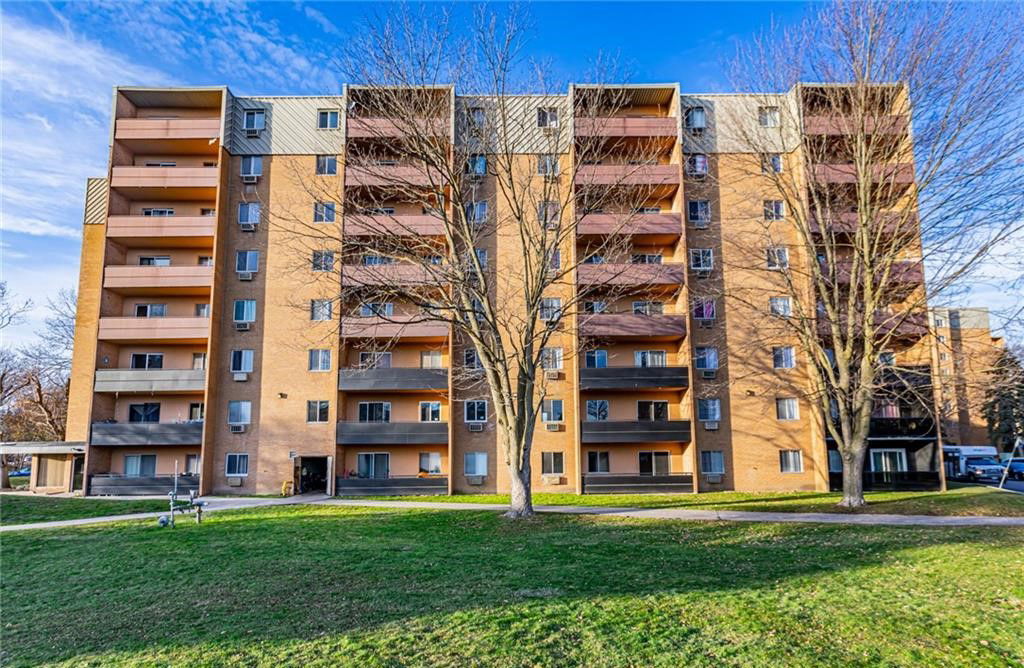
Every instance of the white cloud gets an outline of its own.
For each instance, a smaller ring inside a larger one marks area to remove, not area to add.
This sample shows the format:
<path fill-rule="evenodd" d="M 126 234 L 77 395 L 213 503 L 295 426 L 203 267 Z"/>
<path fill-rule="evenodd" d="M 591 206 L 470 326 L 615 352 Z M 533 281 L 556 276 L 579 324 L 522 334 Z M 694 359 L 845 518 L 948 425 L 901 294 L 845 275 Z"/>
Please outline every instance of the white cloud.
<path fill-rule="evenodd" d="M 14 232 L 34 236 L 48 236 L 72 239 L 78 239 L 81 234 L 80 229 L 56 224 L 40 219 L 30 219 L 4 215 L 0 220 L 0 228 L 6 233 Z"/>

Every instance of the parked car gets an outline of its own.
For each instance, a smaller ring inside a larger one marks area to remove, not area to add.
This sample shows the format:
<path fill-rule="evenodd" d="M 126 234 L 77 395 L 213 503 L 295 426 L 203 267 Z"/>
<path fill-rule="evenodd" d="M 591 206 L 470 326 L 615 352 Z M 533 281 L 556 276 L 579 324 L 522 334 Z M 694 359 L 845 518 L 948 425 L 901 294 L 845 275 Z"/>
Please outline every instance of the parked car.
<path fill-rule="evenodd" d="M 1024 480 L 1024 458 L 1016 458 L 1008 462 L 1007 467 L 1007 478 L 1015 480 Z"/>
<path fill-rule="evenodd" d="M 10 472 L 9 476 L 13 477 L 26 476 L 24 477 L 30 476 L 31 472 L 31 467 L 25 467 L 15 471 Z"/>

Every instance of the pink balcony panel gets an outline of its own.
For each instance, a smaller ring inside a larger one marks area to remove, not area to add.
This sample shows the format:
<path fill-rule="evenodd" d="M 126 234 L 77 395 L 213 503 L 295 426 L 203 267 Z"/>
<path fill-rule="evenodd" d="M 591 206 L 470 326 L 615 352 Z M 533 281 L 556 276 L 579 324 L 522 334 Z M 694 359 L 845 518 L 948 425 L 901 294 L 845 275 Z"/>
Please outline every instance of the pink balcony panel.
<path fill-rule="evenodd" d="M 215 216 L 143 216 L 115 215 L 107 218 L 107 237 L 123 243 L 144 243 L 148 245 L 211 246 L 217 220 Z"/>
<path fill-rule="evenodd" d="M 215 189 L 218 184 L 218 167 L 171 167 L 115 166 L 112 170 L 112 187 L 117 188 L 204 188 Z"/>
<path fill-rule="evenodd" d="M 603 118 L 575 118 L 574 123 L 576 136 L 583 137 L 599 136 L 618 137 L 676 137 L 678 133 L 678 120 L 673 117 L 605 117 Z"/>
<path fill-rule="evenodd" d="M 843 135 L 861 131 L 857 120 L 846 116 L 836 115 L 812 115 L 804 117 L 804 130 L 806 134 L 817 135 Z M 896 115 L 862 119 L 864 131 L 874 134 L 897 134 L 906 133 L 908 126 L 907 117 Z"/>
<path fill-rule="evenodd" d="M 125 317 L 103 317 L 99 318 L 98 339 L 126 343 L 138 342 L 143 343 L 201 343 L 209 337 L 210 322 L 209 318 L 193 317 L 167 317 L 147 318 Z"/>
<path fill-rule="evenodd" d="M 201 294 L 208 293 L 213 281 L 213 266 L 138 266 L 134 265 L 122 266 L 114 265 L 104 267 L 104 287 L 123 294 Z"/>
<path fill-rule="evenodd" d="M 654 264 L 606 264 L 581 264 L 577 270 L 577 280 L 580 285 L 637 286 L 681 286 L 685 281 L 686 268 L 684 264 L 678 263 Z"/>
<path fill-rule="evenodd" d="M 121 118 L 116 121 L 115 130 L 115 139 L 122 140 L 147 139 L 210 139 L 219 138 L 221 127 L 220 118 L 188 118 L 166 119 L 131 118 Z"/>
<path fill-rule="evenodd" d="M 410 263 L 395 263 L 378 265 L 346 265 L 342 267 L 342 285 L 346 287 L 379 285 L 426 286 L 438 285 L 440 277 L 434 275 L 427 267 Z"/>
<path fill-rule="evenodd" d="M 341 337 L 355 338 L 398 339 L 429 341 L 443 340 L 448 337 L 450 327 L 446 323 L 433 321 L 421 321 L 417 318 L 412 316 L 374 317 L 364 317 L 346 316 L 341 318 Z"/>
<path fill-rule="evenodd" d="M 902 216 L 896 213 L 881 212 L 875 215 L 873 224 L 881 227 L 881 232 L 888 237 L 898 233 L 908 234 L 916 229 L 917 217 L 907 220 L 901 220 Z M 855 233 L 859 225 L 859 214 L 855 212 L 843 212 L 830 215 L 827 219 L 826 228 L 836 234 L 847 235 Z M 821 227 L 816 220 L 812 220 L 810 226 L 812 231 L 816 234 L 821 234 Z"/>
<path fill-rule="evenodd" d="M 667 237 L 679 237 L 682 232 L 682 216 L 678 213 L 667 213 L 663 214 L 587 214 L 581 218 L 577 227 L 577 234 L 583 236 L 601 236 L 617 234 L 662 236 Z"/>
<path fill-rule="evenodd" d="M 648 315 L 628 314 L 580 314 L 580 335 L 597 338 L 610 337 L 621 338 L 678 340 L 686 337 L 686 315 L 679 314 L 646 316 Z"/>
<path fill-rule="evenodd" d="M 812 173 L 814 180 L 823 183 L 848 184 L 856 183 L 858 179 L 856 166 L 852 164 L 840 163 L 836 164 L 814 164 Z M 889 165 L 876 165 L 872 167 L 872 180 L 876 183 L 888 183 L 906 185 L 913 183 L 914 179 L 913 165 L 908 163 Z"/>
<path fill-rule="evenodd" d="M 667 186 L 678 185 L 680 181 L 679 165 L 626 165 L 584 165 L 579 167 L 577 174 L 577 181 L 584 185 L 613 186 Z"/>
<path fill-rule="evenodd" d="M 445 187 L 438 174 L 422 167 L 412 166 L 375 166 L 348 166 L 345 171 L 345 185 L 351 187 L 392 187 L 396 188 L 409 187 Z"/>
<path fill-rule="evenodd" d="M 400 137 L 412 133 L 418 135 L 429 133 L 435 136 L 447 135 L 448 123 L 447 119 L 416 118 L 409 121 L 397 122 L 391 118 L 369 117 L 354 117 L 347 120 L 347 137 L 351 139 L 366 138 L 385 138 Z"/>
<path fill-rule="evenodd" d="M 443 221 L 433 216 L 425 215 L 354 215 L 345 217 L 344 226 L 344 234 L 355 236 L 376 236 L 380 235 L 415 236 L 439 236 L 444 234 L 444 225 Z"/>

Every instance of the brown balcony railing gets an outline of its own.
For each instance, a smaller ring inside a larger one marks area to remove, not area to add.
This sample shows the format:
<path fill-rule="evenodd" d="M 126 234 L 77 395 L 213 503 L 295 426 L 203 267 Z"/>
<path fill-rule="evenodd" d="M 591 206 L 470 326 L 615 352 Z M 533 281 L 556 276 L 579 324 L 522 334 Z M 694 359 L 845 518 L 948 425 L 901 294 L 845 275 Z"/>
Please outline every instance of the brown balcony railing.
<path fill-rule="evenodd" d="M 115 122 L 115 139 L 120 140 L 146 139 L 153 140 L 188 139 L 210 139 L 219 138 L 221 127 L 220 118 L 187 118 L 165 119 L 131 118 L 121 118 Z"/>
<path fill-rule="evenodd" d="M 348 139 L 375 138 L 391 138 L 405 136 L 411 132 L 418 135 L 428 133 L 434 136 L 441 136 L 447 134 L 448 126 L 448 119 L 436 118 L 416 118 L 406 121 L 398 122 L 390 118 L 376 117 L 348 117 L 346 125 Z"/>
<path fill-rule="evenodd" d="M 674 117 L 599 117 L 597 118 L 578 118 L 574 119 L 575 135 L 581 137 L 601 136 L 614 137 L 676 137 L 678 133 L 678 119 Z"/>
<path fill-rule="evenodd" d="M 645 339 L 677 340 L 685 338 L 687 316 L 682 314 L 647 315 L 627 314 L 583 314 L 579 315 L 580 327 L 580 335 L 597 338 L 607 337 Z"/>
<path fill-rule="evenodd" d="M 444 222 L 435 216 L 427 215 L 349 215 L 344 218 L 344 234 L 354 236 L 370 236 L 385 235 L 408 236 L 439 236 L 444 234 Z"/>
<path fill-rule="evenodd" d="M 577 227 L 577 234 L 581 236 L 603 236 L 615 234 L 634 235 L 646 235 L 669 238 L 682 236 L 682 213 L 660 213 L 658 214 L 587 214 L 581 217 Z"/>
<path fill-rule="evenodd" d="M 123 294 L 204 294 L 209 292 L 213 279 L 213 266 L 142 266 L 130 265 L 128 266 L 108 266 L 104 268 L 104 288 Z"/>
<path fill-rule="evenodd" d="M 151 318 L 129 317 L 105 317 L 99 318 L 98 339 L 126 343 L 136 342 L 145 343 L 200 343 L 205 342 L 209 335 L 210 323 L 209 318 L 195 317 L 155 317 Z"/>
<path fill-rule="evenodd" d="M 600 263 L 602 264 L 581 264 L 577 269 L 577 280 L 580 285 L 648 286 L 680 286 L 685 282 L 686 268 L 683 263 L 637 264 Z"/>
<path fill-rule="evenodd" d="M 889 116 L 867 117 L 860 120 L 848 116 L 836 115 L 808 115 L 803 118 L 804 133 L 814 135 L 843 135 L 863 131 L 872 134 L 901 134 L 906 132 L 908 127 L 907 117 L 896 115 Z"/>
<path fill-rule="evenodd" d="M 400 338 L 412 341 L 433 341 L 442 340 L 448 337 L 450 328 L 447 323 L 432 321 L 424 321 L 414 316 L 400 316 L 386 317 L 372 316 L 368 317 L 352 316 L 342 316 L 341 321 L 341 337 L 356 338 L 370 338 L 385 339 Z"/>
<path fill-rule="evenodd" d="M 858 182 L 859 176 L 855 165 L 851 163 L 833 163 L 831 164 L 816 164 L 812 166 L 812 177 L 816 182 L 834 184 L 852 184 Z M 914 172 L 913 165 L 908 163 L 887 165 L 876 165 L 872 167 L 871 180 L 875 183 L 887 183 L 899 185 L 908 185 L 914 183 Z"/>
<path fill-rule="evenodd" d="M 141 242 L 151 246 L 211 246 L 217 220 L 215 216 L 154 216 L 112 215 L 107 219 L 107 237 L 123 243 Z"/>

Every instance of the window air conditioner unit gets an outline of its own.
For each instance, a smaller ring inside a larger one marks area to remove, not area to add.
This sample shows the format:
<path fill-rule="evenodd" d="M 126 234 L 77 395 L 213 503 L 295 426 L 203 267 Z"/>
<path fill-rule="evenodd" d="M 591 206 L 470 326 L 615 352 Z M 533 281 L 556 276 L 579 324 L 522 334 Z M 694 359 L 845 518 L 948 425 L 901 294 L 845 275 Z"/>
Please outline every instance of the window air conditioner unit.
<path fill-rule="evenodd" d="M 258 138 L 261 134 L 262 130 L 257 128 L 245 128 L 245 134 L 247 138 Z"/>
<path fill-rule="evenodd" d="M 561 373 L 557 370 L 545 370 L 544 374 L 545 380 L 559 380 Z"/>
<path fill-rule="evenodd" d="M 722 474 L 705 474 L 705 479 L 707 483 L 716 484 L 720 484 L 722 481 Z"/>
<path fill-rule="evenodd" d="M 242 478 L 235 476 L 230 476 L 227 478 L 228 486 L 233 487 L 242 487 Z"/>
<path fill-rule="evenodd" d="M 717 370 L 711 369 L 706 370 L 702 370 L 702 378 L 706 380 L 711 380 L 715 379 L 717 374 Z"/>
<path fill-rule="evenodd" d="M 253 272 L 246 271 L 244 272 L 237 272 L 238 278 L 241 281 L 253 281 Z"/>
<path fill-rule="evenodd" d="M 705 318 L 703 319 L 697 319 L 698 326 L 702 328 L 712 328 L 714 325 L 714 320 Z"/>
<path fill-rule="evenodd" d="M 700 220 L 698 221 L 694 221 L 693 224 L 694 229 L 708 229 L 709 225 L 709 221 Z"/>
<path fill-rule="evenodd" d="M 251 322 L 235 322 L 234 324 L 236 331 L 249 331 L 251 328 Z"/>
<path fill-rule="evenodd" d="M 545 427 L 546 431 L 552 432 L 556 432 L 561 431 L 562 427 L 562 423 L 552 422 L 548 422 L 550 423 L 545 423 Z"/>
<path fill-rule="evenodd" d="M 546 485 L 557 485 L 561 484 L 562 480 L 560 475 L 550 474 L 542 475 L 542 483 Z"/>
<path fill-rule="evenodd" d="M 719 421 L 705 421 L 703 424 L 705 431 L 717 431 L 719 428 Z"/>
<path fill-rule="evenodd" d="M 544 176 L 544 180 L 547 182 L 557 182 L 559 179 L 559 173 L 546 173 Z"/>
<path fill-rule="evenodd" d="M 698 137 L 704 135 L 705 127 L 688 127 L 688 131 L 691 136 Z"/>
<path fill-rule="evenodd" d="M 260 175 L 250 174 L 242 174 L 241 179 L 242 183 L 247 184 L 254 184 L 258 183 Z"/>
<path fill-rule="evenodd" d="M 484 423 L 468 423 L 467 427 L 469 432 L 484 432 Z"/>
<path fill-rule="evenodd" d="M 237 382 L 244 382 L 248 380 L 249 373 L 245 372 L 233 372 L 233 380 Z"/>
<path fill-rule="evenodd" d="M 703 279 L 709 278 L 711 274 L 711 269 L 698 269 L 696 272 L 698 278 Z"/>
<path fill-rule="evenodd" d="M 484 484 L 484 480 L 485 476 L 479 475 L 466 475 L 466 481 L 468 485 L 479 486 Z"/>
<path fill-rule="evenodd" d="M 242 424 L 230 424 L 229 427 L 231 433 L 244 433 L 246 430 L 246 425 Z"/>
<path fill-rule="evenodd" d="M 240 226 L 240 230 L 244 232 L 252 232 L 256 231 L 257 227 L 255 223 L 244 222 L 239 224 Z"/>
<path fill-rule="evenodd" d="M 549 231 L 558 231 L 560 228 L 560 223 L 557 221 L 549 221 L 545 223 L 545 229 Z"/>
<path fill-rule="evenodd" d="M 557 126 L 548 126 L 543 128 L 542 129 L 542 133 L 548 136 L 556 134 Z"/>

